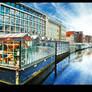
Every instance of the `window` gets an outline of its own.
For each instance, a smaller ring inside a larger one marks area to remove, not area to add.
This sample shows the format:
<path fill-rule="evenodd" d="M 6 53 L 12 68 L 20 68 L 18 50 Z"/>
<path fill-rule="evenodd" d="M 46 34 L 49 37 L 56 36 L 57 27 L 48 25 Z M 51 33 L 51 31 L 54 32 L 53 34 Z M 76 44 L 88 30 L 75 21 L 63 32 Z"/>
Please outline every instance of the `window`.
<path fill-rule="evenodd" d="M 31 27 L 31 21 L 29 21 L 29 27 Z"/>
<path fill-rule="evenodd" d="M 11 6 L 15 7 L 15 3 L 11 3 Z"/>
<path fill-rule="evenodd" d="M 25 25 L 27 26 L 27 21 L 25 21 Z"/>
<path fill-rule="evenodd" d="M 0 31 L 3 31 L 3 26 L 5 25 L 1 24 L 0 25 Z"/>
<path fill-rule="evenodd" d="M 35 33 L 37 33 L 37 30 L 35 30 Z"/>
<path fill-rule="evenodd" d="M 34 15 L 32 18 L 33 22 L 34 20 Z"/>
<path fill-rule="evenodd" d="M 29 13 L 32 13 L 31 9 L 30 8 Z"/>
<path fill-rule="evenodd" d="M 15 23 L 15 19 L 13 18 L 11 18 L 11 24 L 14 25 Z"/>
<path fill-rule="evenodd" d="M 15 10 L 11 9 L 11 15 L 14 15 L 14 11 Z"/>
<path fill-rule="evenodd" d="M 35 19 L 36 23 L 38 20 L 36 17 Z"/>
<path fill-rule="evenodd" d="M 13 26 L 11 26 L 11 32 L 15 32 L 15 27 Z"/>
<path fill-rule="evenodd" d="M 24 14 L 25 13 L 21 12 L 21 18 L 24 18 Z"/>
<path fill-rule="evenodd" d="M 22 27 L 21 30 L 22 34 L 24 31 L 24 29 Z"/>
<path fill-rule="evenodd" d="M 34 28 L 34 23 L 32 23 L 32 27 Z"/>
<path fill-rule="evenodd" d="M 25 14 L 25 19 L 27 19 L 27 14 Z"/>
<path fill-rule="evenodd" d="M 24 24 L 24 21 L 22 19 L 21 21 L 21 26 L 25 25 Z"/>
<path fill-rule="evenodd" d="M 3 21 L 4 19 L 4 15 L 0 15 L 0 21 Z"/>
<path fill-rule="evenodd" d="M 36 30 L 37 28 L 37 23 L 36 25 Z"/>
<path fill-rule="evenodd" d="M 28 12 L 29 12 L 29 9 L 25 8 L 25 11 Z"/>
<path fill-rule="evenodd" d="M 19 27 L 16 27 L 16 32 L 19 32 Z"/>
<path fill-rule="evenodd" d="M 4 21 L 0 21 L 0 24 L 4 23 L 2 22 Z"/>
<path fill-rule="evenodd" d="M 5 13 L 0 11 L 0 14 L 5 15 L 3 14 Z"/>
<path fill-rule="evenodd" d="M 25 11 L 24 10 L 24 7 L 22 6 L 21 5 L 21 10 Z"/>
<path fill-rule="evenodd" d="M 27 33 L 27 28 L 25 28 L 25 33 Z"/>
<path fill-rule="evenodd" d="M 40 24 L 39 26 L 39 31 L 40 29 Z"/>
<path fill-rule="evenodd" d="M 20 20 L 18 19 L 16 19 L 16 25 L 19 25 L 20 24 Z"/>
<path fill-rule="evenodd" d="M 4 12 L 4 7 L 2 6 L 0 6 L 0 11 Z"/>
<path fill-rule="evenodd" d="M 29 19 L 31 22 L 31 16 L 29 14 Z"/>
<path fill-rule="evenodd" d="M 20 9 L 20 7 L 17 3 L 16 6 L 16 8 Z"/>
<path fill-rule="evenodd" d="M 6 16 L 5 17 L 5 24 L 9 24 L 10 22 L 10 17 Z"/>
<path fill-rule="evenodd" d="M 38 19 L 39 24 L 40 23 L 40 19 Z"/>
<path fill-rule="evenodd" d="M 9 10 L 11 10 L 7 7 L 6 6 L 5 11 L 8 15 L 9 14 Z"/>
<path fill-rule="evenodd" d="M 16 17 L 17 17 L 21 16 L 19 15 L 19 11 L 16 11 Z"/>
<path fill-rule="evenodd" d="M 9 29 L 9 25 L 5 25 L 5 31 L 8 31 Z"/>

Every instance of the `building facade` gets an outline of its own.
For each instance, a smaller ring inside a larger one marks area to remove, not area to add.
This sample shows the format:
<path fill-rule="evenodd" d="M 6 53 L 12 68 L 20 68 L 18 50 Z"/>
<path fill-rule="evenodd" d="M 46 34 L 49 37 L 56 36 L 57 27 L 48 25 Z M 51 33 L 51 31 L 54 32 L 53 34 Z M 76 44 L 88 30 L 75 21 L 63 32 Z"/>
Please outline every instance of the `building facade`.
<path fill-rule="evenodd" d="M 27 5 L 25 5 L 21 3 L 15 3 L 8 2 L 4 3 L 0 3 L 0 32 L 7 33 L 25 33 L 36 34 L 42 36 L 44 36 L 46 33 L 46 15 L 31 8 L 26 6 Z"/>
<path fill-rule="evenodd" d="M 46 34 L 47 38 L 51 38 L 58 41 L 64 40 L 66 35 L 65 34 L 65 29 L 61 22 L 62 21 L 59 21 L 50 17 L 47 17 L 47 23 L 46 30 Z M 61 27 L 61 25 L 62 25 L 62 26 Z"/>
<path fill-rule="evenodd" d="M 70 42 L 74 42 L 74 31 L 70 31 L 66 32 L 66 41 Z"/>
<path fill-rule="evenodd" d="M 74 41 L 77 43 L 82 43 L 83 41 L 83 32 L 81 31 L 75 31 L 74 36 Z"/>
<path fill-rule="evenodd" d="M 85 35 L 85 42 L 88 43 L 92 43 L 92 36 L 88 35 Z"/>
<path fill-rule="evenodd" d="M 61 25 L 61 39 L 62 41 L 66 41 L 66 28 L 62 23 Z"/>

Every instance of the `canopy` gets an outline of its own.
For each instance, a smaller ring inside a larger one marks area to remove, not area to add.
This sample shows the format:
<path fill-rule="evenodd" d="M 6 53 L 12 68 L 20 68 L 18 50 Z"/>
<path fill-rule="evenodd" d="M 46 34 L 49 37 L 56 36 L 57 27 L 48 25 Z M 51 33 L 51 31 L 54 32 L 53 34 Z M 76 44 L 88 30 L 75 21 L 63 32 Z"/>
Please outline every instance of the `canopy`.
<path fill-rule="evenodd" d="M 8 34 L 0 34 L 0 41 L 14 41 L 19 40 L 17 41 L 24 40 L 30 40 L 31 39 L 30 36 L 29 37 L 27 33 L 13 33 L 15 34 L 10 33 Z"/>

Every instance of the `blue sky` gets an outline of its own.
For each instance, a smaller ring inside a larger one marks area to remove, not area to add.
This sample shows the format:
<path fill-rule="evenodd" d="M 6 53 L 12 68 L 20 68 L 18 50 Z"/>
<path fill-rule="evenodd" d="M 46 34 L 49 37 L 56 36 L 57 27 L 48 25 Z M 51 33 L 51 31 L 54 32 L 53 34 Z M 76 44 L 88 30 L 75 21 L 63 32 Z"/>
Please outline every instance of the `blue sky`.
<path fill-rule="evenodd" d="M 29 2 L 27 3 L 23 3 L 27 5 L 28 5 L 28 6 L 40 11 L 47 14 L 48 15 L 54 18 L 59 20 L 66 26 L 67 30 L 68 31 L 72 30 L 73 32 L 73 30 L 78 31 L 83 31 L 83 33 L 88 35 L 92 35 L 92 3 L 69 3 L 59 2 L 61 3 L 57 2 L 59 3 L 49 2 L 45 2 L 41 3 L 43 2 L 39 3 L 33 2 Z"/>

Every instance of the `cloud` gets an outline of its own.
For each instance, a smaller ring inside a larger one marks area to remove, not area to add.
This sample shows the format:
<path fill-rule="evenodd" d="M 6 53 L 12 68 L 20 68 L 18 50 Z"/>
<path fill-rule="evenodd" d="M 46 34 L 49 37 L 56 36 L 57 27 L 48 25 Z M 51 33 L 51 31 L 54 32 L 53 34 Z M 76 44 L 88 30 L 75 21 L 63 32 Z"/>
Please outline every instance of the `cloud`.
<path fill-rule="evenodd" d="M 45 13 L 48 12 L 48 15 L 52 17 L 62 21 L 62 22 L 67 28 L 67 30 L 83 31 L 83 33 L 88 35 L 92 35 L 92 21 L 91 23 L 92 19 L 92 3 L 52 3 L 54 2 L 49 3 L 45 2 L 47 3 L 31 3 L 35 9 L 39 9 L 37 10 L 41 11 Z"/>
<path fill-rule="evenodd" d="M 62 19 L 61 22 L 63 19 L 62 18 L 62 17 L 66 20 L 62 22 L 67 26 L 67 30 L 68 30 L 83 31 L 84 33 L 85 34 L 92 35 L 92 21 L 91 23 L 92 19 L 92 11 L 91 13 L 92 7 L 92 3 L 68 3 L 68 6 L 66 5 L 65 7 L 65 3 L 55 3 L 57 4 L 52 3 L 52 4 L 55 8 L 58 15 L 59 16 L 57 17 Z M 68 7 L 69 6 L 70 6 L 70 10 L 67 10 L 66 7 Z M 74 12 L 71 12 L 72 11 Z"/>

